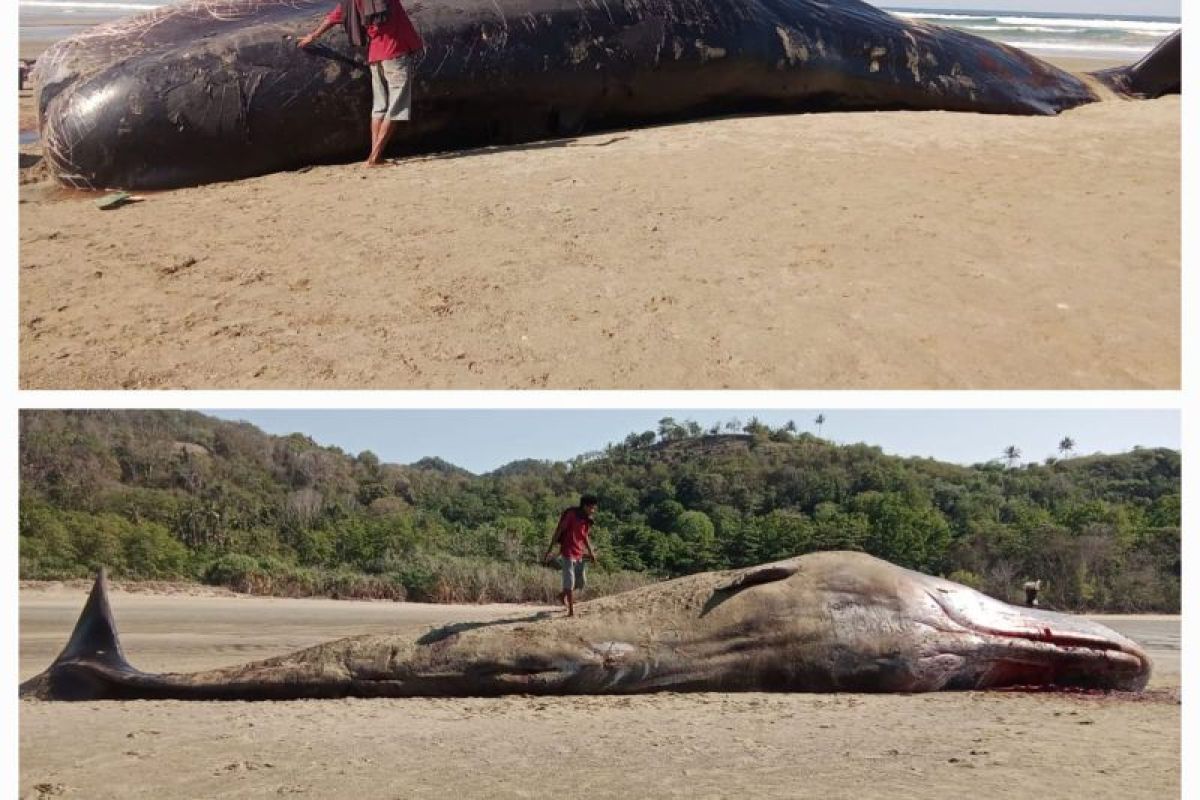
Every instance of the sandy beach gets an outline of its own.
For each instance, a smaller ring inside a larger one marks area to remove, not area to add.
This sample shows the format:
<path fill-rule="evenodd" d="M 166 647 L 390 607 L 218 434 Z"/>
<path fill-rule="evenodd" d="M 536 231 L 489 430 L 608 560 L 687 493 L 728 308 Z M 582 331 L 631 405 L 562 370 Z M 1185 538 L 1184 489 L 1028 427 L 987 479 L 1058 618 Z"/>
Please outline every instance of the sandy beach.
<path fill-rule="evenodd" d="M 1053 118 L 900 112 L 726 118 L 520 146 L 413 158 L 377 171 L 343 164 L 158 194 L 110 213 L 95 209 L 92 196 L 64 191 L 48 181 L 35 144 L 23 147 L 20 204 L 21 386 L 41 388 L 1172 388 L 1180 384 L 1180 98 L 1135 102 L 1109 98 Z M 32 117 L 31 98 L 22 97 L 22 126 Z M 1100 63 L 1059 62 L 1077 72 Z"/>
<path fill-rule="evenodd" d="M 604 697 L 307 701 L 267 703 L 114 702 L 73 704 L 20 702 L 20 797 L 155 798 L 279 797 L 352 798 L 591 796 L 888 798 L 900 796 L 957 797 L 1155 798 L 1177 796 L 1180 789 L 1179 617 L 1104 617 L 1102 621 L 1144 643 L 1156 664 L 1150 690 L 1140 700 L 1055 694 L 947 693 L 920 696 L 711 694 Z M 450 606 L 240 597 L 204 591 L 168 595 L 117 591 L 111 596 L 128 657 L 147 670 L 191 670 L 246 662 L 345 635 L 389 630 L 421 632 L 440 623 L 529 613 L 520 606 Z M 20 597 L 20 676 L 25 679 L 43 669 L 62 645 L 86 596 L 84 588 L 22 589 Z"/>

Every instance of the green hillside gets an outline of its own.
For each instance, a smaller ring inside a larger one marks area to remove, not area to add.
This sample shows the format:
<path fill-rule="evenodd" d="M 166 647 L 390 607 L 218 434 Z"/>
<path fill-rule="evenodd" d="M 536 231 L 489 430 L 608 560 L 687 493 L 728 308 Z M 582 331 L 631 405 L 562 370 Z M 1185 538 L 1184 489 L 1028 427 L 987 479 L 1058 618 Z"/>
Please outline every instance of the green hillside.
<path fill-rule="evenodd" d="M 808 434 L 749 423 L 726 435 L 674 420 L 563 464 L 524 459 L 479 476 L 432 456 L 411 465 L 384 464 L 370 451 L 354 455 L 318 445 L 304 435 L 270 436 L 249 425 L 179 411 L 28 411 L 21 415 L 20 573 L 28 579 L 83 577 L 102 564 L 126 578 L 195 579 L 263 593 L 388 597 L 446 601 L 548 600 L 555 594 L 556 573 L 537 564 L 560 511 L 586 491 L 600 496 L 594 592 L 611 592 L 669 575 L 753 564 L 821 549 L 858 549 L 1015 600 L 1023 580 L 1040 578 L 1047 605 L 1075 610 L 1178 611 L 1180 599 L 1180 453 L 1159 448 L 1012 467 L 993 463 L 967 467 L 930 460 L 893 457 L 870 445 L 836 445 Z"/>

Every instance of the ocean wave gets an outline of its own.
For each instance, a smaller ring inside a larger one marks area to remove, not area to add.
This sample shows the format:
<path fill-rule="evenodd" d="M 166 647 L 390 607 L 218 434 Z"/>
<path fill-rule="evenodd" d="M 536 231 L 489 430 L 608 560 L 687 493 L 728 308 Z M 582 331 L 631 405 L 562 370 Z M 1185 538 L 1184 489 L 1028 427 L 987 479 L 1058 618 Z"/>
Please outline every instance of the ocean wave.
<path fill-rule="evenodd" d="M 1004 40 L 1004 43 L 1014 47 L 1026 50 L 1043 50 L 1065 51 L 1083 53 L 1117 53 L 1144 54 L 1150 51 L 1149 46 L 1144 47 L 1104 43 L 1094 43 L 1061 42 L 1052 40 L 1030 41 L 1016 41 Z"/>
<path fill-rule="evenodd" d="M 1173 22 L 1157 22 L 1138 20 L 1110 19 L 1054 18 L 1032 17 L 1011 17 L 999 16 L 994 18 L 998 24 L 1064 27 L 1091 29 L 1118 29 L 1132 32 L 1137 31 L 1156 32 L 1160 34 L 1172 32 L 1180 28 L 1181 24 Z"/>
<path fill-rule="evenodd" d="M 1016 31 L 1032 33 L 1050 33 L 1062 35 L 1067 34 L 1076 34 L 1085 33 L 1084 29 L 1078 28 L 1074 29 L 1066 28 L 1031 26 L 999 25 L 980 25 L 961 26 L 963 30 L 974 31 Z M 1161 34 L 1146 34 L 1157 36 Z"/>
<path fill-rule="evenodd" d="M 96 2 L 68 2 L 64 0 L 19 0 L 18 7 L 27 8 L 47 8 L 60 9 L 64 11 L 121 10 L 129 10 L 138 11 L 155 9 L 167 4 L 166 2 L 150 3 Z"/>
<path fill-rule="evenodd" d="M 889 11 L 892 15 L 900 17 L 920 19 L 960 19 L 964 20 L 975 19 L 985 20 L 986 19 L 994 19 L 994 17 L 986 17 L 978 15 L 946 14 L 894 10 L 896 11 Z"/>
<path fill-rule="evenodd" d="M 1181 27 L 1180 22 L 1130 19 L 1108 19 L 1077 17 L 1036 17 L 1014 16 L 981 13 L 977 14 L 948 14 L 917 11 L 897 11 L 889 12 L 900 17 L 922 20 L 957 20 L 968 24 L 958 26 L 974 28 L 986 25 L 1000 25 L 1037 30 L 1048 28 L 1054 30 L 1065 28 L 1080 30 L 1116 30 L 1143 35 L 1161 35 L 1173 32 Z"/>

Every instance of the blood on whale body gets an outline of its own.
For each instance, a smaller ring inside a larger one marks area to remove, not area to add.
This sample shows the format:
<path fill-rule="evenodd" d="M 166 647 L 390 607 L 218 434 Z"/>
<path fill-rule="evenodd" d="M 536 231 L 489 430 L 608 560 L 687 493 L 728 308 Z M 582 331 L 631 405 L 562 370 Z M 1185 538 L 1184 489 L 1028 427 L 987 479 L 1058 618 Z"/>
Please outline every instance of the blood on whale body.
<path fill-rule="evenodd" d="M 1019 114 L 1052 114 L 1097 99 L 1083 81 L 1015 48 L 950 29 L 896 17 L 856 0 L 440 0 L 409 5 L 412 18 L 427 46 L 416 58 L 413 120 L 396 132 L 392 151 L 406 153 L 529 141 L 602 130 L 725 114 L 832 110 L 929 109 Z M 192 0 L 96 28 L 55 45 L 39 60 L 36 72 L 43 142 L 58 180 L 79 187 L 166 188 L 230 179 L 358 156 L 368 140 L 369 85 L 362 62 L 339 31 L 328 39 L 333 46 L 304 51 L 295 44 L 332 5 L 332 0 Z"/>
<path fill-rule="evenodd" d="M 454 624 L 418 637 L 384 634 L 351 637 L 246 665 L 186 674 L 146 674 L 125 660 L 102 573 L 65 648 L 49 669 L 21 685 L 21 696 L 51 700 L 130 699 L 243 700 L 356 697 L 626 694 L 666 691 L 914 692 L 1030 686 L 1062 686 L 1139 691 L 1149 681 L 1150 661 L 1138 644 L 1093 621 L 1049 611 L 1011 606 L 964 586 L 902 568 L 862 553 L 822 552 L 748 569 L 698 574 L 579 604 L 575 618 L 554 614 L 485 623 Z"/>

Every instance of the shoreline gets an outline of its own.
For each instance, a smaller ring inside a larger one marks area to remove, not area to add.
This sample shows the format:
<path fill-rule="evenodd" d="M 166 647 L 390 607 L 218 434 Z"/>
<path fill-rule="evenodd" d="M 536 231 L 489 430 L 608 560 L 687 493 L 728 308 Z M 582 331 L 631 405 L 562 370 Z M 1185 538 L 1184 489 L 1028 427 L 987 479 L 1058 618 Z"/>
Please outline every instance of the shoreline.
<path fill-rule="evenodd" d="M 264 600 L 326 601 L 334 603 L 370 603 L 385 604 L 404 603 L 416 606 L 494 608 L 510 607 L 520 610 L 531 608 L 557 608 L 528 603 L 486 602 L 482 603 L 397 600 L 380 598 L 336 597 L 325 595 L 308 595 L 304 596 L 244 593 L 223 586 L 194 582 L 171 580 L 124 580 L 109 577 L 109 593 L 157 597 L 210 597 Z M 91 577 L 55 580 L 19 579 L 19 591 L 47 595 L 77 596 L 89 593 L 95 581 Z M 1117 621 L 1134 621 L 1179 622 L 1182 613 L 1160 612 L 1117 612 L 1052 609 L 1058 613 Z"/>

